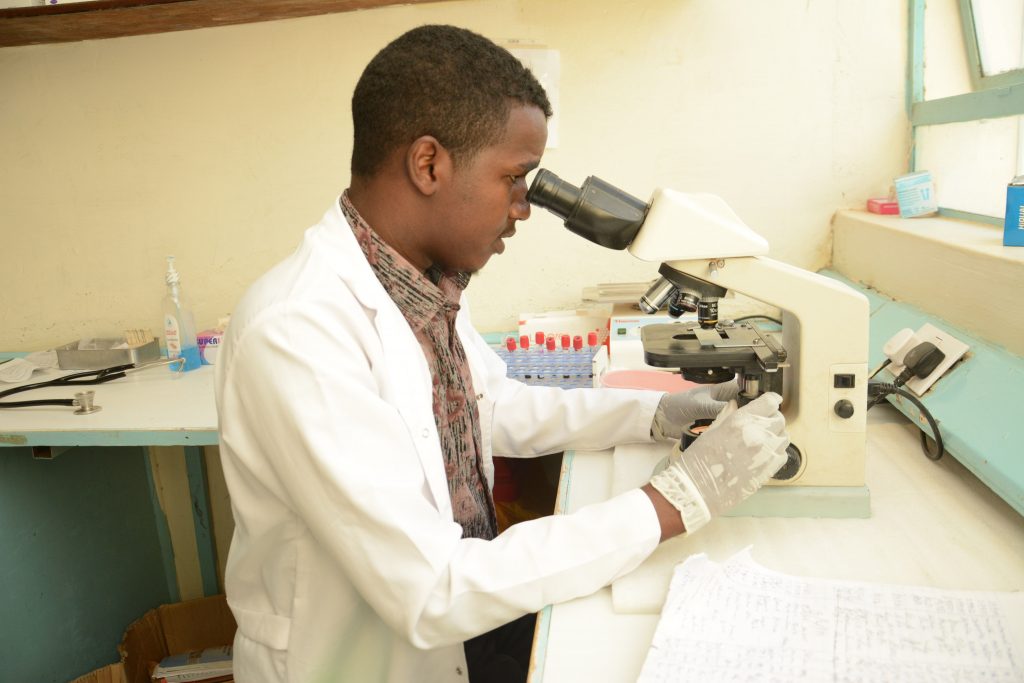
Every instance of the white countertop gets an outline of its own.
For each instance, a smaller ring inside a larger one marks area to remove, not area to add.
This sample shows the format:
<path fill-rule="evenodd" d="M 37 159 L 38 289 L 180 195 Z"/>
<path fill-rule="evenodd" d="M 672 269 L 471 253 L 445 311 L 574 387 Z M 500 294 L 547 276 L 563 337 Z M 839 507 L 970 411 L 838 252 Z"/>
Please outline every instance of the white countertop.
<path fill-rule="evenodd" d="M 539 621 L 530 682 L 634 681 L 639 673 L 658 621 L 657 607 L 667 588 L 673 566 L 691 554 L 702 553 L 719 562 L 750 545 L 753 557 L 765 567 L 795 575 L 967 590 L 1024 591 L 1024 519 L 947 453 L 938 463 L 927 459 L 920 448 L 919 432 L 890 406 L 878 406 L 869 413 L 867 468 L 867 483 L 871 493 L 872 516 L 868 519 L 717 518 L 691 538 L 678 538 L 662 544 L 642 566 L 616 583 L 590 596 L 554 606 Z M 559 504 L 566 512 L 608 498 L 613 488 L 612 451 L 575 452 L 565 465 Z"/>

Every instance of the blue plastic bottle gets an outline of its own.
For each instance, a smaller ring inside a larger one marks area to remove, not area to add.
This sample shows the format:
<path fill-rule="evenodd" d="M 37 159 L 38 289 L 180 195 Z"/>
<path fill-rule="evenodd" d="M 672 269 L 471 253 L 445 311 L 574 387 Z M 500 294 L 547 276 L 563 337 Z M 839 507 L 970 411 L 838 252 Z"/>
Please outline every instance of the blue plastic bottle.
<path fill-rule="evenodd" d="M 182 294 L 180 284 L 180 277 L 174 266 L 174 256 L 168 256 L 168 270 L 165 278 L 167 293 L 162 302 L 163 326 L 168 358 L 183 358 L 184 362 L 180 369 L 185 371 L 197 369 L 201 366 L 201 360 L 196 339 L 196 330 L 192 311 Z M 171 371 L 179 371 L 178 364 L 170 364 Z"/>

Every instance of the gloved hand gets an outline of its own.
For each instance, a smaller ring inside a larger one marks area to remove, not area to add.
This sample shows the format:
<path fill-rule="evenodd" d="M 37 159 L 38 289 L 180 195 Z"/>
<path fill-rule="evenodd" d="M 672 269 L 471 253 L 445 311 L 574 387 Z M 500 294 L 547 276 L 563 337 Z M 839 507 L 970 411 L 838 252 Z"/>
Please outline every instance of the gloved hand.
<path fill-rule="evenodd" d="M 789 438 L 785 431 L 785 419 L 779 411 L 782 399 L 778 394 L 766 393 L 738 410 L 732 401 L 706 431 L 683 452 L 676 450 L 669 459 L 668 466 L 649 480 L 651 485 L 679 510 L 687 533 L 691 533 L 707 523 L 713 515 L 718 515 L 750 496 L 785 464 Z"/>
<path fill-rule="evenodd" d="M 656 410 L 652 425 L 651 432 L 656 441 L 681 440 L 683 432 L 695 421 L 701 419 L 713 419 L 739 394 L 738 380 L 734 380 L 717 384 L 703 385 L 683 391 L 666 394 L 661 400 Z"/>

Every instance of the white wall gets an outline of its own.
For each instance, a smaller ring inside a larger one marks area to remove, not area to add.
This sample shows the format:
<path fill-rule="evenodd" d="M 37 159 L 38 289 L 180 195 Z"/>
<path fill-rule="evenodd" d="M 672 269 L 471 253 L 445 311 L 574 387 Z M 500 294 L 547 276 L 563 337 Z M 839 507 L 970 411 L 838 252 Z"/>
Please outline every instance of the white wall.
<path fill-rule="evenodd" d="M 905 171 L 908 137 L 903 109 L 906 38 L 906 5 L 888 0 L 779 0 L 767 4 L 736 0 L 466 0 L 149 36 L 0 49 L 0 258 L 0 349 L 29 351 L 126 328 L 158 327 L 165 254 L 175 254 L 202 328 L 228 313 L 248 282 L 294 248 L 301 233 L 347 185 L 351 134 L 348 98 L 363 66 L 389 39 L 418 24 L 440 22 L 464 25 L 503 43 L 514 40 L 561 51 L 560 146 L 546 154 L 544 165 L 575 184 L 594 174 L 644 198 L 656 185 L 721 194 L 745 220 L 769 239 L 775 257 L 815 270 L 829 261 L 831 216 L 837 208 L 862 206 L 865 198 L 885 193 L 893 177 Z M 500 258 L 495 258 L 471 285 L 474 319 L 481 330 L 511 329 L 519 312 L 574 306 L 583 287 L 598 282 L 649 280 L 656 267 L 589 244 L 565 231 L 549 213 L 537 210 Z"/>

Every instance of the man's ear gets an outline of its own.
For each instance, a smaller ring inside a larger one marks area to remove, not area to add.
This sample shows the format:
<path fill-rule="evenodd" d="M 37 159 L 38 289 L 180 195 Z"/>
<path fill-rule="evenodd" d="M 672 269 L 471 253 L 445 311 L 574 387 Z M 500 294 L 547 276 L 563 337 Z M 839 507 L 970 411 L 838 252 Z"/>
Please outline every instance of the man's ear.
<path fill-rule="evenodd" d="M 451 156 L 441 143 L 432 136 L 426 135 L 416 139 L 408 149 L 406 157 L 406 169 L 412 183 L 424 195 L 434 195 L 438 190 L 441 183 L 447 182 L 451 174 Z"/>

